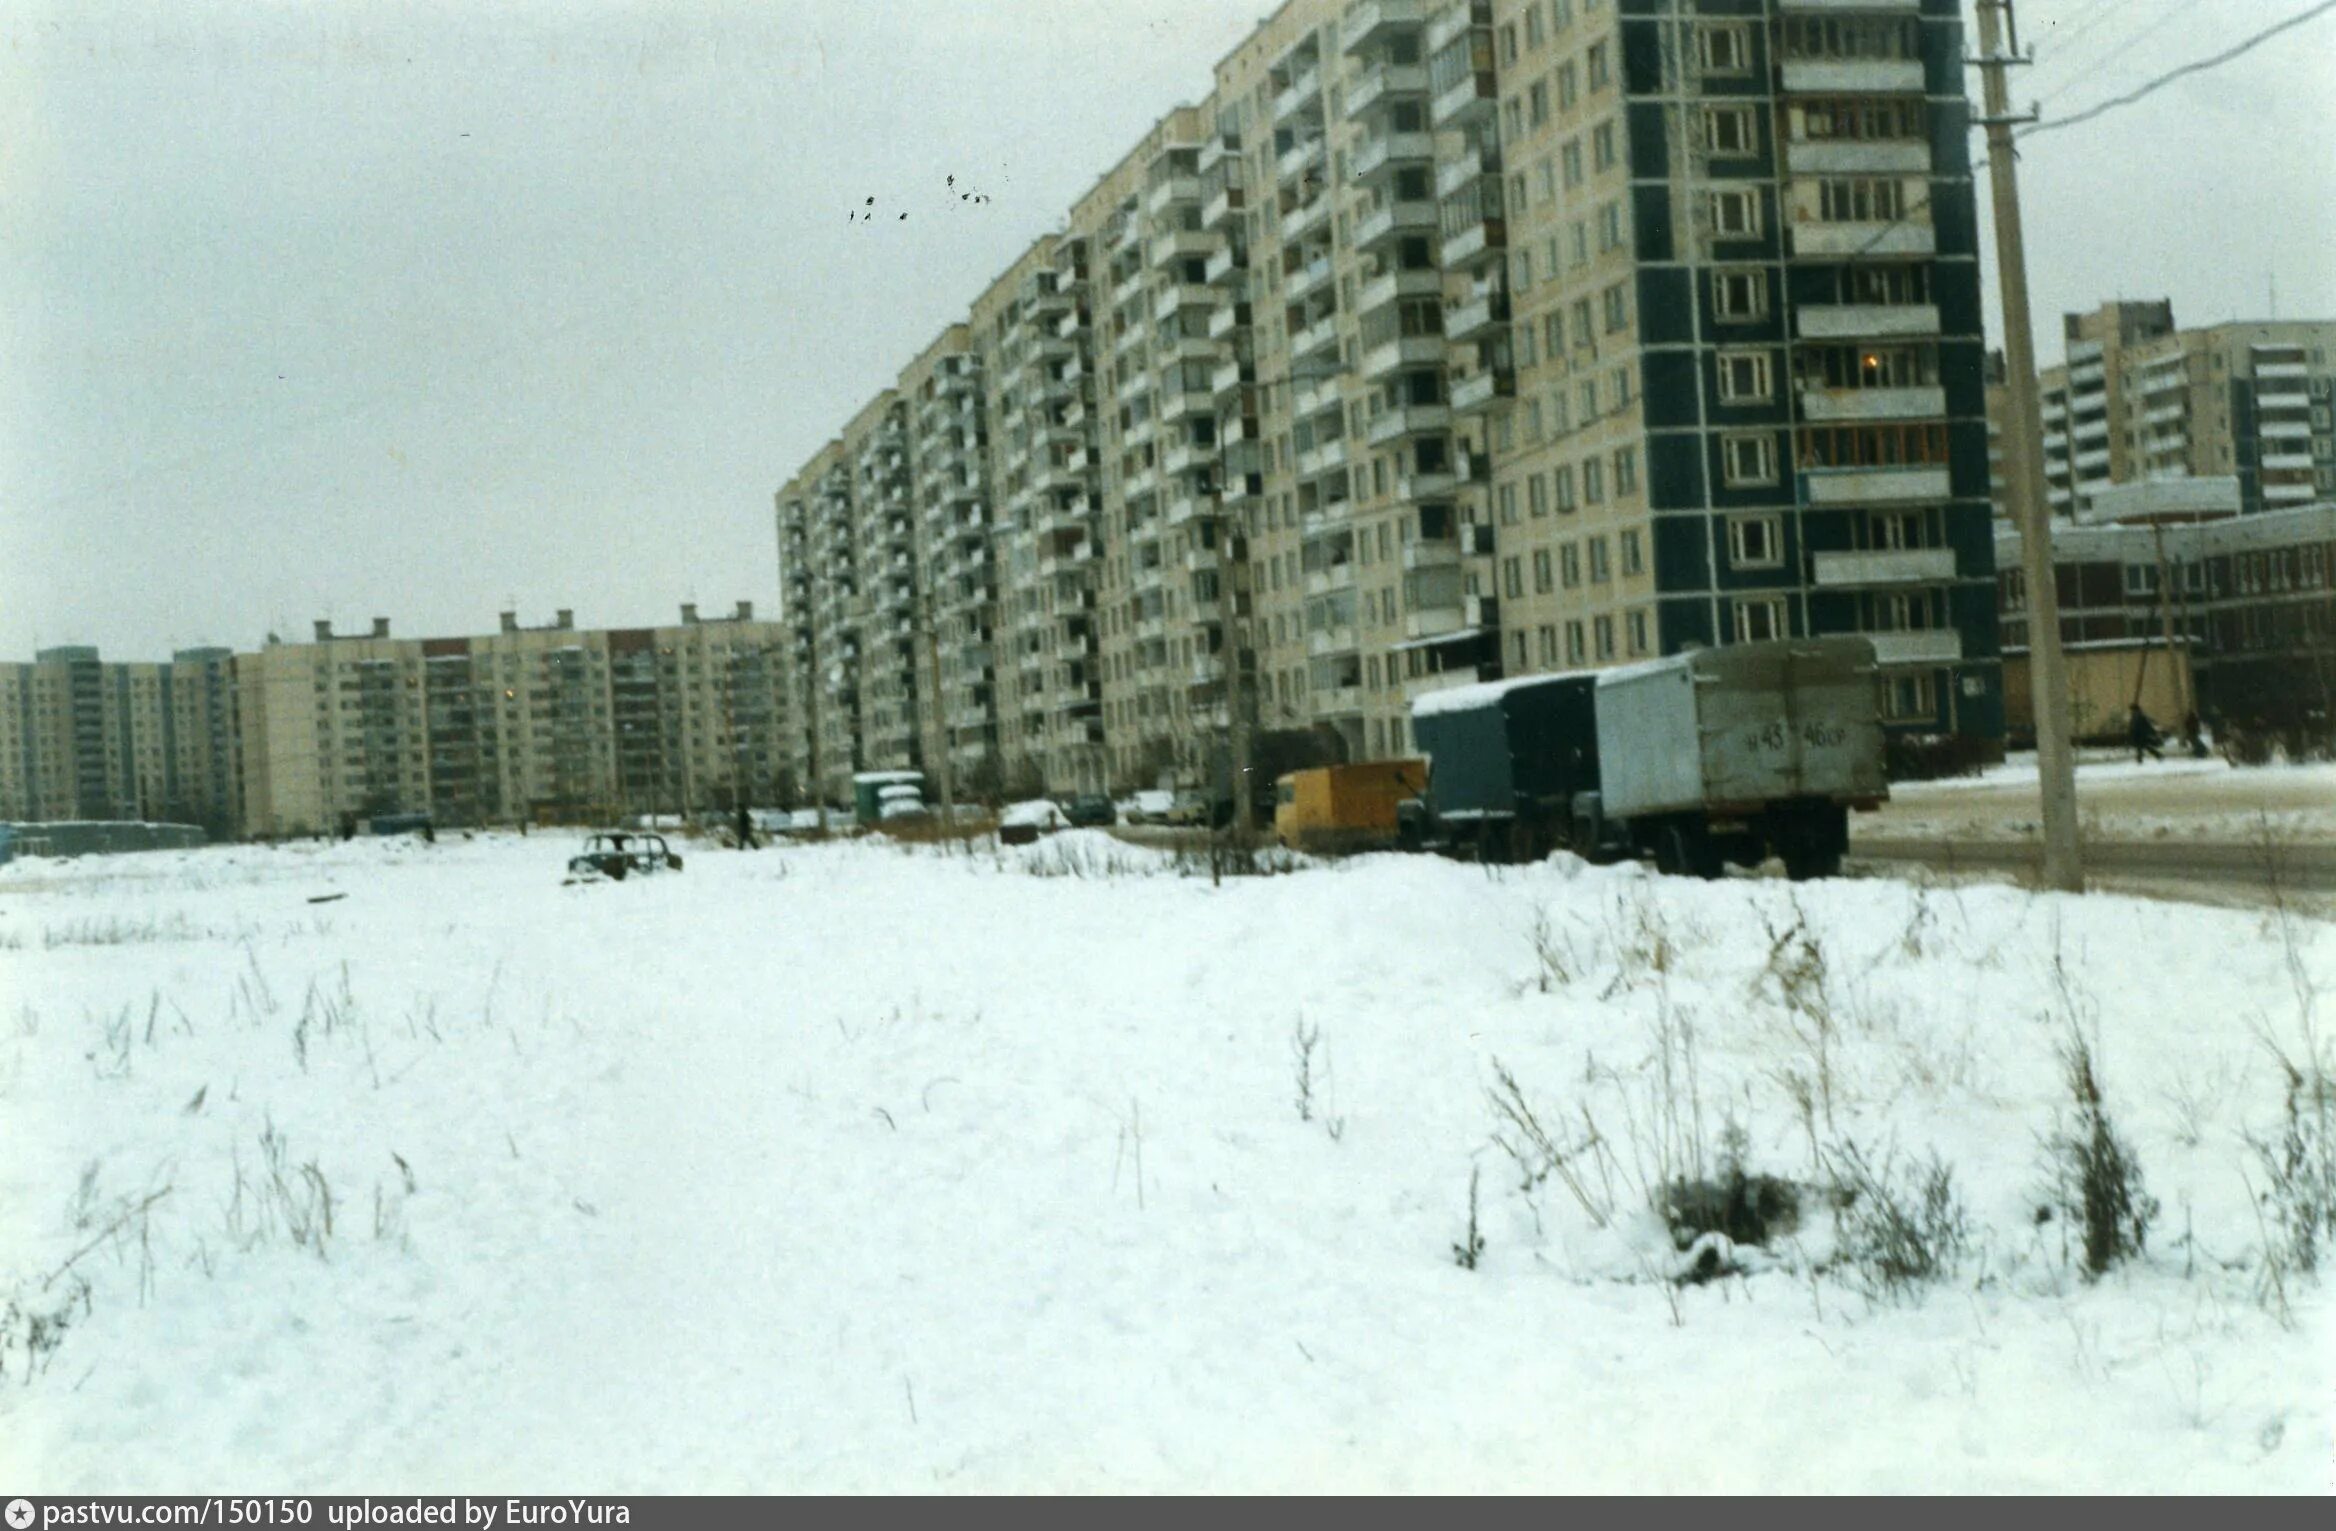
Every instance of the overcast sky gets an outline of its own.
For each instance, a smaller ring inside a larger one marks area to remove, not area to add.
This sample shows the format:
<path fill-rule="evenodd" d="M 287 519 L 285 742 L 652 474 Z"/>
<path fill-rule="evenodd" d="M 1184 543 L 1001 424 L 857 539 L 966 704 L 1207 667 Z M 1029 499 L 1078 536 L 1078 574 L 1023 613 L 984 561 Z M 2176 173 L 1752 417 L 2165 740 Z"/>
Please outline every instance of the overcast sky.
<path fill-rule="evenodd" d="M 387 615 L 404 635 L 484 632 L 512 600 L 530 623 L 568 606 L 589 627 L 670 620 L 679 602 L 776 604 L 772 492 L 1168 107 L 1199 96 L 1266 0 L 757 0 L 753 3 L 471 6 L 0 3 L 0 658 L 73 641 L 128 659 Z M 2185 324 L 2267 314 L 2275 279 L 2280 315 L 2336 317 L 2336 14 L 2218 71 L 2028 146 L 2023 165 L 2031 275 L 2046 361 L 2058 354 L 2057 314 L 2114 296 L 2170 296 Z M 2017 90 L 2062 117 L 2237 40 L 2309 0 L 2028 0 L 2019 11 L 2041 59 Z M 846 221 L 872 195 L 875 223 Z"/>

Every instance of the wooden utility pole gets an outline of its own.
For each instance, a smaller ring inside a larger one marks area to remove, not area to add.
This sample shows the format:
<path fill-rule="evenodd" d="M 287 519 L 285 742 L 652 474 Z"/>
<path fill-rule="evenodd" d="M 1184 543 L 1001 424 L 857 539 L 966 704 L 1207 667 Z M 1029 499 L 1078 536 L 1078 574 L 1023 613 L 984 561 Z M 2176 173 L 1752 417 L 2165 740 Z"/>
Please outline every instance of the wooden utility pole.
<path fill-rule="evenodd" d="M 2189 675 L 2186 651 L 2179 662 L 2176 658 L 2173 578 L 2166 550 L 2163 521 L 2153 522 L 2160 622 L 2170 675 L 2174 679 L 2176 703 L 2183 711 L 2183 718 L 2172 720 L 2177 727 L 2196 709 L 2192 691 L 2193 677 Z"/>
<path fill-rule="evenodd" d="M 1232 823 L 1240 845 L 1253 843 L 1256 833 L 1254 794 L 1249 780 L 1251 772 L 1251 742 L 1247 702 L 1248 671 L 1241 662 L 1243 645 L 1236 641 L 1237 603 L 1235 596 L 1235 516 L 1229 513 L 1219 517 L 1215 563 L 1222 635 L 1220 652 L 1225 675 L 1224 691 L 1228 714 L 1229 776 L 1234 797 Z M 1245 537 L 1240 556 L 1245 557 Z"/>
<path fill-rule="evenodd" d="M 807 613 L 804 628 L 808 658 L 805 688 L 807 731 L 809 789 L 817 819 L 814 838 L 825 839 L 827 827 L 827 806 L 822 768 L 820 700 L 825 678 L 820 670 L 816 611 Z"/>
<path fill-rule="evenodd" d="M 2059 891 L 2083 892 L 2084 878 L 2075 789 L 2070 696 L 2066 679 L 2048 504 L 2044 484 L 2036 368 L 2012 130 L 2023 119 L 2010 113 L 2007 70 L 2020 60 L 2010 0 L 1977 0 L 1984 113 L 1980 120 L 1987 133 L 2007 366 L 2009 500 L 2018 526 L 2027 596 L 2031 695 L 2037 735 L 2045 885 Z"/>
<path fill-rule="evenodd" d="M 932 677 L 932 715 L 939 737 L 935 773 L 939 788 L 945 845 L 956 824 L 950 742 L 938 641 L 937 623 L 932 598 L 928 592 L 920 601 L 927 658 Z"/>

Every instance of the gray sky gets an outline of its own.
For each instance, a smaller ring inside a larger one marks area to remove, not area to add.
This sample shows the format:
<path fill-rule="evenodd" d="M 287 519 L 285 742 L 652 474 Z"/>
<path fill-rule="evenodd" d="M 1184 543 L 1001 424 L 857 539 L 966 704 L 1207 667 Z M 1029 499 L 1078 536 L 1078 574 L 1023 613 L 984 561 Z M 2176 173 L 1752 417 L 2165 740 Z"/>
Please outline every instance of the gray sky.
<path fill-rule="evenodd" d="M 778 0 L 482 7 L 0 3 L 0 657 L 27 657 L 35 643 L 96 642 L 114 659 L 387 615 L 405 635 L 485 631 L 509 598 L 531 623 L 566 605 L 591 626 L 669 621 L 678 602 L 776 604 L 771 493 L 1167 108 L 1206 91 L 1211 65 L 1253 25 L 1266 0 Z M 2056 314 L 2112 296 L 2171 296 L 2185 324 L 2265 314 L 2274 273 L 2282 316 L 2336 316 L 2336 14 L 2100 122 L 2037 138 L 2023 158 L 2031 275 L 2047 361 L 2058 353 Z M 2017 91 L 2064 116 L 2301 9 L 2308 0 L 2027 0 L 2022 27 L 2042 58 Z M 867 195 L 878 198 L 874 225 L 846 222 Z"/>

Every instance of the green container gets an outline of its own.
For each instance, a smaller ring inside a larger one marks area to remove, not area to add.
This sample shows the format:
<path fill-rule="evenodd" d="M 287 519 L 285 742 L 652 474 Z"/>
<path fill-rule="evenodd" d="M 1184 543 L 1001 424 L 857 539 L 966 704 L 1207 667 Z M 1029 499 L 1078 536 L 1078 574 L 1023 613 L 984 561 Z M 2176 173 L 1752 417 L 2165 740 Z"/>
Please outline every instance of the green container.
<path fill-rule="evenodd" d="M 860 826 L 872 826 L 880 820 L 880 794 L 884 788 L 904 784 L 923 786 L 923 772 L 910 770 L 859 772 L 853 777 L 855 817 Z"/>

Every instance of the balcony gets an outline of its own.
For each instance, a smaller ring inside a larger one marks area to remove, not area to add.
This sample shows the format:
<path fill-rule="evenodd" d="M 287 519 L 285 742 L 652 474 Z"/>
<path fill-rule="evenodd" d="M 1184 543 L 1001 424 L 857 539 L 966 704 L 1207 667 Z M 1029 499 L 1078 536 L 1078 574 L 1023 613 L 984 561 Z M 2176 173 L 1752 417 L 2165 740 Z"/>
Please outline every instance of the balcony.
<path fill-rule="evenodd" d="M 1963 657 L 1962 635 L 1958 629 L 1943 628 L 1917 631 L 1877 632 L 1862 634 L 1872 642 L 1878 664 L 1886 666 L 1935 665 L 1958 663 Z"/>
<path fill-rule="evenodd" d="M 1283 125 L 1302 114 L 1315 103 L 1320 93 L 1320 75 L 1318 69 L 1310 66 L 1292 80 L 1290 84 L 1274 97 L 1273 120 L 1277 126 Z"/>
<path fill-rule="evenodd" d="M 1505 252 L 1505 225 L 1499 218 L 1481 218 L 1446 237 L 1439 248 L 1442 264 L 1449 270 L 1466 271 L 1490 258 L 1501 258 Z"/>
<path fill-rule="evenodd" d="M 1280 181 L 1288 181 L 1321 164 L 1325 155 L 1325 141 L 1321 136 L 1304 137 L 1277 157 L 1277 173 Z"/>
<path fill-rule="evenodd" d="M 1391 271 L 1374 279 L 1362 287 L 1357 294 L 1356 308 L 1359 316 L 1366 316 L 1401 300 L 1439 298 L 1443 290 L 1443 273 L 1432 269 Z"/>
<path fill-rule="evenodd" d="M 1465 598 L 1457 594 L 1438 597 L 1438 604 L 1415 608 L 1403 616 L 1404 639 L 1412 641 L 1431 639 L 1458 632 L 1471 627 L 1465 607 Z"/>
<path fill-rule="evenodd" d="M 1218 247 L 1208 258 L 1204 266 L 1204 278 L 1210 286 L 1223 286 L 1243 272 L 1244 264 L 1231 246 L 1227 244 Z"/>
<path fill-rule="evenodd" d="M 1309 262 L 1286 278 L 1283 289 L 1283 300 L 1289 304 L 1299 304 L 1328 286 L 1333 279 L 1334 265 L 1326 255 Z"/>
<path fill-rule="evenodd" d="M 1403 545 L 1401 553 L 1401 567 L 1408 572 L 1458 566 L 1463 560 L 1462 545 L 1457 541 L 1448 539 L 1428 539 L 1409 542 Z"/>
<path fill-rule="evenodd" d="M 1201 229 L 1186 229 L 1173 232 L 1153 241 L 1148 248 L 1148 261 L 1153 267 L 1158 268 L 1188 259 L 1204 260 L 1217 249 L 1219 241 L 1216 235 Z"/>
<path fill-rule="evenodd" d="M 1943 387 L 1923 387 L 1838 389 L 1804 388 L 1800 394 L 1802 419 L 1812 422 L 1830 422 L 1944 417 L 1947 409 Z"/>
<path fill-rule="evenodd" d="M 1353 243 L 1356 248 L 1368 252 L 1402 236 L 1432 233 L 1439 225 L 1436 204 L 1423 200 L 1391 202 L 1364 217 L 1353 228 Z"/>
<path fill-rule="evenodd" d="M 1297 360 L 1305 360 L 1326 352 L 1335 352 L 1338 344 L 1336 314 L 1328 314 L 1293 335 L 1290 344 L 1291 355 Z"/>
<path fill-rule="evenodd" d="M 1909 549 L 1818 553 L 1812 557 L 1813 583 L 1820 588 L 1859 588 L 1946 582 L 1956 577 L 1955 555 L 1951 549 Z"/>
<path fill-rule="evenodd" d="M 1283 213 L 1280 222 L 1280 231 L 1284 243 L 1297 243 L 1328 224 L 1331 209 L 1329 196 L 1319 193 L 1311 199 Z"/>
<path fill-rule="evenodd" d="M 1159 288 L 1154 299 L 1152 312 L 1155 320 L 1165 323 L 1173 320 L 1181 310 L 1188 308 L 1209 309 L 1215 307 L 1218 296 L 1214 289 L 1205 285 L 1180 283 Z"/>
<path fill-rule="evenodd" d="M 1472 181 L 1485 178 L 1498 178 L 1503 172 L 1503 158 L 1498 146 L 1482 146 L 1459 157 L 1440 162 L 1436 171 L 1435 190 L 1439 201 L 1448 198 Z"/>
<path fill-rule="evenodd" d="M 1809 469 L 1802 472 L 1809 505 L 1824 506 L 1942 501 L 1951 497 L 1950 473 L 1944 466 Z"/>
<path fill-rule="evenodd" d="M 1357 150 L 1350 161 L 1350 173 L 1360 183 L 1370 185 L 1385 173 L 1410 165 L 1430 161 L 1434 154 L 1433 134 L 1422 132 L 1391 132 L 1374 137 Z"/>
<path fill-rule="evenodd" d="M 1786 145 L 1786 169 L 1795 174 L 1841 175 L 1927 175 L 1932 167 L 1929 143 L 1919 139 L 1873 141 L 1826 139 L 1822 140 L 1793 140 Z"/>
<path fill-rule="evenodd" d="M 1322 566 L 1305 569 L 1303 576 L 1303 593 L 1308 596 L 1320 596 L 1352 587 L 1354 583 L 1355 566 L 1349 559 L 1342 559 Z"/>
<path fill-rule="evenodd" d="M 1343 471 L 1348 461 L 1348 445 L 1346 439 L 1342 437 L 1323 442 L 1312 448 L 1298 453 L 1296 459 L 1298 473 L 1301 478 L 1314 478 L 1330 472 Z"/>
<path fill-rule="evenodd" d="M 1292 409 L 1295 420 L 1302 423 L 1322 414 L 1343 408 L 1343 395 L 1334 376 L 1325 376 L 1299 381 L 1293 391 Z"/>
<path fill-rule="evenodd" d="M 1414 27 L 1422 24 L 1431 8 L 1431 0 L 1362 0 L 1348 11 L 1341 28 L 1341 44 L 1343 51 L 1352 54 L 1360 51 L 1393 29 Z"/>
<path fill-rule="evenodd" d="M 1352 624 L 1338 624 L 1309 630 L 1307 637 L 1307 650 L 1310 657 L 1321 657 L 1353 651 L 1357 646 L 1356 632 Z M 1359 698 L 1360 687 L 1344 688 Z"/>
<path fill-rule="evenodd" d="M 1365 70 L 1348 90 L 1344 103 L 1344 115 L 1351 123 L 1381 105 L 1424 95 L 1428 89 L 1428 74 L 1424 64 L 1397 65 L 1381 64 Z"/>
<path fill-rule="evenodd" d="M 1929 223 L 1891 222 L 1820 222 L 1811 220 L 1793 224 L 1791 234 L 1793 252 L 1800 256 L 1830 258 L 1928 256 L 1936 252 L 1936 231 Z"/>
<path fill-rule="evenodd" d="M 1450 390 L 1451 408 L 1455 414 L 1466 414 L 1484 411 L 1513 399 L 1515 395 L 1515 382 L 1513 372 L 1496 370 L 1481 372 L 1454 382 Z"/>
<path fill-rule="evenodd" d="M 1798 332 L 1803 339 L 1854 339 L 1908 336 L 1935 336 L 1941 334 L 1941 314 L 1935 305 L 1816 305 L 1801 305 L 1796 312 Z"/>
<path fill-rule="evenodd" d="M 1193 203 L 1200 201 L 1200 184 L 1197 177 L 1179 174 L 1170 176 L 1153 185 L 1147 194 L 1144 204 L 1148 213 L 1158 216 L 1174 205 Z"/>
<path fill-rule="evenodd" d="M 1436 95 L 1431 106 L 1431 124 L 1438 129 L 1458 126 L 1494 112 L 1498 98 L 1496 79 L 1492 72 L 1486 71 L 1468 75 Z"/>
<path fill-rule="evenodd" d="M 1493 290 L 1480 290 L 1477 294 L 1458 306 L 1447 310 L 1445 320 L 1446 339 L 1456 342 L 1470 341 L 1484 335 L 1510 319 L 1511 311 L 1507 293 Z"/>
<path fill-rule="evenodd" d="M 1222 228 L 1244 205 L 1244 199 L 1240 188 L 1227 188 L 1216 193 L 1204 206 L 1201 217 L 1201 225 L 1204 230 L 1213 232 Z"/>
<path fill-rule="evenodd" d="M 1782 88 L 1787 94 L 1848 95 L 1922 93 L 1925 88 L 1923 64 L 1917 60 L 1847 59 L 1837 60 L 1789 59 L 1782 63 Z"/>
<path fill-rule="evenodd" d="M 1449 406 L 1444 404 L 1414 404 L 1386 410 L 1370 421 L 1366 429 L 1366 439 L 1371 446 L 1380 446 L 1409 436 L 1441 432 L 1449 430 L 1452 416 Z"/>
<path fill-rule="evenodd" d="M 1211 384 L 1213 397 L 1220 400 L 1239 391 L 1244 384 L 1242 365 L 1237 360 L 1218 367 L 1212 375 Z"/>
<path fill-rule="evenodd" d="M 1367 381 L 1378 381 L 1407 368 L 1441 365 L 1446 356 L 1447 342 L 1441 334 L 1402 337 L 1380 343 L 1364 353 L 1360 372 Z"/>

